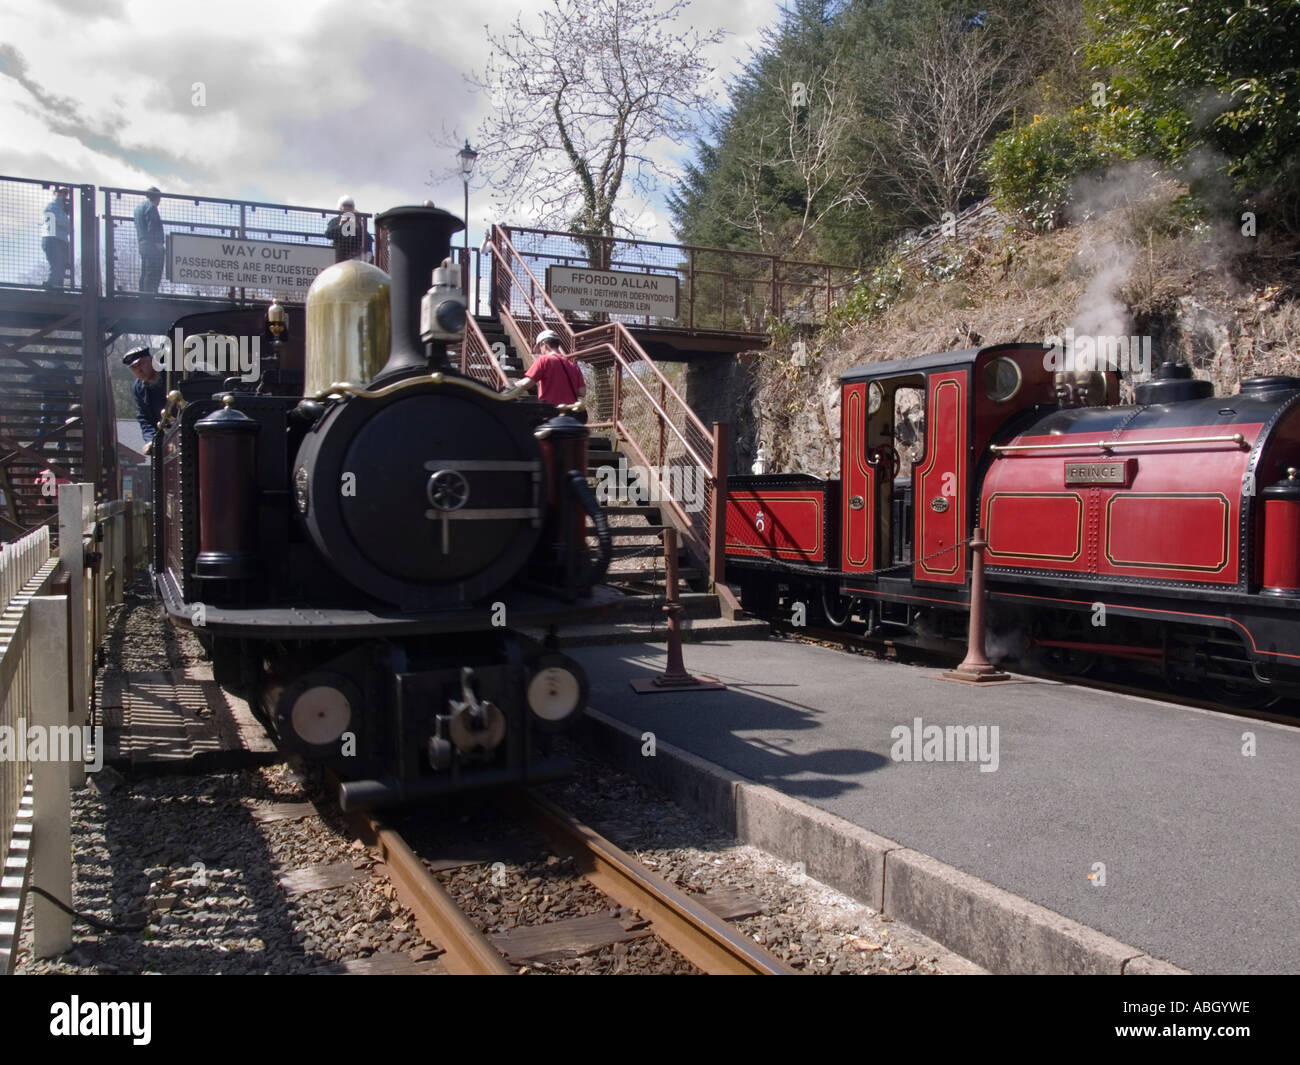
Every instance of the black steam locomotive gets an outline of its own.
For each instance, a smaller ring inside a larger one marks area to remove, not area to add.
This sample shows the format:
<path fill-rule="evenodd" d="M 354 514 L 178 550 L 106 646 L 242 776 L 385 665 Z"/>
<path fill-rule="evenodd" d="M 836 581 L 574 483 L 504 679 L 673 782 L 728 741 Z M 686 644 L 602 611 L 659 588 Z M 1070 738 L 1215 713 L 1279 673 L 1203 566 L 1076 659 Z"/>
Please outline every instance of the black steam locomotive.
<path fill-rule="evenodd" d="M 550 734 L 573 723 L 583 711 L 588 685 L 579 665 L 550 646 L 556 626 L 598 615 L 617 596 L 599 584 L 610 556 L 609 533 L 584 478 L 587 428 L 538 400 L 509 400 L 449 365 L 446 345 L 462 337 L 466 308 L 450 265 L 440 267 L 460 220 L 426 206 L 394 208 L 376 219 L 387 231 L 390 273 L 359 261 L 340 262 L 316 277 L 303 312 L 278 306 L 188 316 L 173 327 L 171 395 L 153 454 L 157 516 L 154 581 L 171 618 L 197 632 L 213 657 L 217 681 L 250 697 L 284 747 L 325 765 L 344 780 L 343 802 L 354 809 L 503 783 L 543 780 L 565 770 L 549 753 Z M 246 352 L 249 337 L 262 365 L 221 382 L 221 353 Z M 588 518 L 600 546 L 587 546 Z"/>

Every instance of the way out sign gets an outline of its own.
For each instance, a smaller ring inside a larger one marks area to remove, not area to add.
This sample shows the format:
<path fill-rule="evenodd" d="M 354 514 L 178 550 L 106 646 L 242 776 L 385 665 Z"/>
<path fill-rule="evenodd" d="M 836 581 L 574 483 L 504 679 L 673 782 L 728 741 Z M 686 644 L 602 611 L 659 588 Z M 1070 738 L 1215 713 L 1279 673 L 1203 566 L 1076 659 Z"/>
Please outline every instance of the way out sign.
<path fill-rule="evenodd" d="M 547 270 L 546 290 L 559 310 L 584 313 L 604 313 L 675 318 L 678 312 L 678 278 L 671 275 L 593 270 L 579 267 L 551 266 Z"/>
<path fill-rule="evenodd" d="M 173 283 L 204 286 L 264 289 L 303 297 L 318 274 L 334 264 L 335 255 L 333 247 L 262 241 L 253 241 L 175 233 L 170 235 L 169 278 Z"/>

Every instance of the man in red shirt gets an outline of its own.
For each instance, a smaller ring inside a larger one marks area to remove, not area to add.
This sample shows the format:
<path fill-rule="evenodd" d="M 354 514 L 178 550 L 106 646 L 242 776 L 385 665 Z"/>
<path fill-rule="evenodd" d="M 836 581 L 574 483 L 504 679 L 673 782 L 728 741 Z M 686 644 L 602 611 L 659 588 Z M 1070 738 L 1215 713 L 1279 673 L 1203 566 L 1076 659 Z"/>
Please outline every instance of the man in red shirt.
<path fill-rule="evenodd" d="M 586 386 L 576 362 L 565 354 L 559 335 L 551 330 L 544 330 L 537 338 L 538 351 L 537 356 L 521 381 L 504 395 L 513 398 L 535 387 L 539 389 L 539 398 L 544 402 L 560 405 L 573 404 L 586 394 Z"/>

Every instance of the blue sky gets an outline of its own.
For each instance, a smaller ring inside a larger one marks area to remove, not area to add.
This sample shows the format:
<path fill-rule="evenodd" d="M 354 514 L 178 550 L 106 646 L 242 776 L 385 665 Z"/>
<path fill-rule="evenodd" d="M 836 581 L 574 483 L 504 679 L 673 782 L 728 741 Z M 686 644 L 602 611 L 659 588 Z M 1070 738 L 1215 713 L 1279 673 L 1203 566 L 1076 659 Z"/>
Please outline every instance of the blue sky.
<path fill-rule="evenodd" d="M 279 0 L 231 0 L 221 5 L 178 0 L 0 0 L 0 174 L 137 188 L 155 184 L 167 191 L 332 207 L 342 192 L 352 193 L 363 211 L 428 199 L 461 214 L 462 192 L 449 137 L 471 135 L 491 102 L 467 83 L 465 76 L 482 72 L 488 53 L 485 24 L 501 34 L 519 12 L 525 19 L 542 5 L 494 0 L 458 4 L 425 0 Z M 778 0 L 694 0 L 678 24 L 728 32 L 725 42 L 706 53 L 716 71 L 711 89 L 721 99 L 724 85 L 778 14 Z M 489 221 L 528 222 L 527 217 L 492 218 L 489 193 L 471 185 L 471 230 L 476 240 Z M 647 236 L 672 239 L 661 199 L 641 219 Z M 669 163 L 681 159 L 682 146 L 664 144 L 657 154 Z M 195 82 L 201 82 L 204 106 L 195 106 Z M 446 175 L 430 185 L 430 169 Z"/>

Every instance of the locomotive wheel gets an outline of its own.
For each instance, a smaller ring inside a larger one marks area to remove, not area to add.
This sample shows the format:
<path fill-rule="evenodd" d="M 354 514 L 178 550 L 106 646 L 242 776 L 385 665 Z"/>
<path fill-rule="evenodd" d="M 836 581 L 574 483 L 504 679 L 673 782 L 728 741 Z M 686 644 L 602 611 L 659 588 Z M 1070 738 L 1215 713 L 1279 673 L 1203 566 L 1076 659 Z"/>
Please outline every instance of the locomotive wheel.
<path fill-rule="evenodd" d="M 856 600 L 852 598 L 845 598 L 824 585 L 821 591 L 821 616 L 831 625 L 836 628 L 844 628 L 852 622 Z"/>
<path fill-rule="evenodd" d="M 1082 677 L 1090 675 L 1098 669 L 1099 659 L 1096 654 L 1072 647 L 1040 646 L 1034 642 L 1037 637 L 1082 643 L 1087 643 L 1087 634 L 1080 619 L 1071 617 L 1045 631 L 1040 630 L 1031 636 L 1026 657 L 1035 669 L 1070 677 Z"/>
<path fill-rule="evenodd" d="M 1032 656 L 1036 664 L 1043 670 L 1063 676 L 1076 677 L 1088 676 L 1094 673 L 1098 666 L 1098 656 L 1071 648 L 1049 647 L 1035 647 Z"/>

